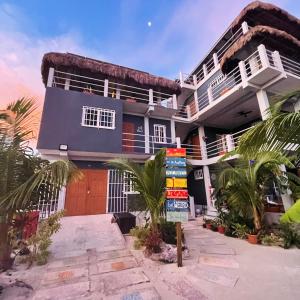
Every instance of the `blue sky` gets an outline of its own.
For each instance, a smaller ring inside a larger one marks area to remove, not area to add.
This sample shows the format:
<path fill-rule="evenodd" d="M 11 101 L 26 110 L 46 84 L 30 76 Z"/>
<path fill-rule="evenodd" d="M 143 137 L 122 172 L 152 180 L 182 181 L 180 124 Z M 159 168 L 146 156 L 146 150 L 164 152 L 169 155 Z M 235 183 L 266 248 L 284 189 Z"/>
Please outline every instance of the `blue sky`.
<path fill-rule="evenodd" d="M 43 90 L 40 75 L 40 65 L 43 53 L 51 51 L 72 52 L 147 71 L 154 74 L 174 78 L 178 76 L 179 71 L 189 72 L 196 65 L 243 7 L 251 1 L 245 0 L 150 0 L 75 0 L 71 1 L 63 0 L 26 0 L 4 1 L 0 0 L 0 76 L 5 79 L 0 84 L 0 90 L 2 95 L 1 102 L 15 97 L 18 90 L 42 98 Z M 300 18 L 300 1 L 292 0 L 277 0 L 271 2 L 280 6 Z M 148 22 L 153 23 L 149 28 Z"/>

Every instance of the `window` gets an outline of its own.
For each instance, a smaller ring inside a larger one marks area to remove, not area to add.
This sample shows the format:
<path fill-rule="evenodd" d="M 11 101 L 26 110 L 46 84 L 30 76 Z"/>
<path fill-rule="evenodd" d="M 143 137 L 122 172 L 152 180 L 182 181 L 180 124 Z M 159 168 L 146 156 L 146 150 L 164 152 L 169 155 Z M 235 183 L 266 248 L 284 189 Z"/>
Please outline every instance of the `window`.
<path fill-rule="evenodd" d="M 99 108 L 83 106 L 82 121 L 82 126 L 100 128 L 111 129 L 115 129 L 115 112 L 114 110 Z"/>
<path fill-rule="evenodd" d="M 167 143 L 166 132 L 166 127 L 165 125 L 155 124 L 154 125 L 154 142 L 157 143 Z"/>
<path fill-rule="evenodd" d="M 123 189 L 123 193 L 126 194 L 137 194 L 140 192 L 136 192 L 134 189 L 134 185 L 132 179 L 132 173 L 128 172 L 124 172 L 123 176 L 123 184 L 124 182 Z"/>

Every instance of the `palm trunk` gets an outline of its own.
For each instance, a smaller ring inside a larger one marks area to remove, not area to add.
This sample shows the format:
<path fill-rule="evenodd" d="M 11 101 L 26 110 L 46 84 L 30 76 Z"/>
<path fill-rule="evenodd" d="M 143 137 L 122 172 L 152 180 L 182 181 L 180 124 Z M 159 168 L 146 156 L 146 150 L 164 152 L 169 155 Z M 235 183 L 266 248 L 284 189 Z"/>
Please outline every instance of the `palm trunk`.
<path fill-rule="evenodd" d="M 254 224 L 256 232 L 259 232 L 261 229 L 261 218 L 259 213 L 256 207 L 253 207 L 253 210 Z"/>
<path fill-rule="evenodd" d="M 9 227 L 10 225 L 3 220 L 2 222 L 1 218 L 6 219 L 0 216 L 0 270 L 3 269 L 5 270 L 10 268 L 12 265 L 13 260 L 12 260 L 10 256 L 11 254 L 11 248 L 9 242 L 8 235 Z"/>

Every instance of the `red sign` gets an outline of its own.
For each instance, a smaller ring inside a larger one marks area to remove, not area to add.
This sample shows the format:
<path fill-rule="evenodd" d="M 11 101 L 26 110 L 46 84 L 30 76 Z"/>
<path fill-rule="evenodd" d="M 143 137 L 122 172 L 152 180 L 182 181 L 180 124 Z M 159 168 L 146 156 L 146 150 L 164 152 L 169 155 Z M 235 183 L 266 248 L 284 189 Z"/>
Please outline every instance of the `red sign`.
<path fill-rule="evenodd" d="M 167 190 L 167 195 L 165 196 L 169 199 L 187 199 L 188 197 L 188 191 L 183 189 L 173 189 L 171 190 Z"/>
<path fill-rule="evenodd" d="M 186 155 L 186 149 L 184 148 L 167 148 L 166 151 L 166 156 L 169 157 L 185 157 Z"/>

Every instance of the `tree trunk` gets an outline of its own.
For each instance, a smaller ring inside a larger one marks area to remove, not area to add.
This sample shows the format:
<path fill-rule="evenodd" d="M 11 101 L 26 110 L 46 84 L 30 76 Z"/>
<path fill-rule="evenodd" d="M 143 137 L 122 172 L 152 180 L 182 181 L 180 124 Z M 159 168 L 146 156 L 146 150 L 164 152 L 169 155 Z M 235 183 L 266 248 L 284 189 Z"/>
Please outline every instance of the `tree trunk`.
<path fill-rule="evenodd" d="M 254 224 L 256 232 L 259 232 L 261 229 L 261 220 L 260 215 L 256 207 L 253 207 L 253 210 Z"/>
<path fill-rule="evenodd" d="M 8 236 L 9 224 L 0 222 L 0 269 L 4 269 L 5 270 L 11 268 L 13 261 L 10 256 L 11 254 L 11 247 L 9 243 Z M 1 215 L 0 217 L 1 219 Z"/>

